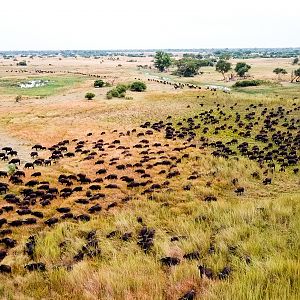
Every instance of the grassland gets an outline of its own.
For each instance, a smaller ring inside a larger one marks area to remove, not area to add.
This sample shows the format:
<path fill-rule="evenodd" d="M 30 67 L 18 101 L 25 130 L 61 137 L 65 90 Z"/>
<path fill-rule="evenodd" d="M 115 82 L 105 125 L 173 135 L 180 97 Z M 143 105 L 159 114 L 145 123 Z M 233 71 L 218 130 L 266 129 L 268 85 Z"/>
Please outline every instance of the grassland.
<path fill-rule="evenodd" d="M 33 76 L 13 78 L 2 78 L 0 81 L 0 93 L 3 95 L 18 95 L 30 97 L 42 97 L 40 98 L 51 96 L 62 92 L 67 90 L 84 81 L 84 77 L 76 76 L 68 76 L 63 75 L 59 76 Z M 33 80 L 39 80 L 41 79 L 49 82 L 45 85 L 40 87 L 30 88 L 23 88 L 19 87 L 19 83 L 26 82 Z"/>
<path fill-rule="evenodd" d="M 62 221 L 50 228 L 40 221 L 35 225 L 16 227 L 10 237 L 18 241 L 17 246 L 11 250 L 1 263 L 12 266 L 12 275 L 1 274 L 0 295 L 3 299 L 167 299 L 178 299 L 193 288 L 196 292 L 196 299 L 296 300 L 300 298 L 300 178 L 292 170 L 298 166 L 286 168 L 285 172 L 279 172 L 278 164 L 274 173 L 265 166 L 261 169 L 258 163 L 238 154 L 238 159 L 211 156 L 212 148 L 199 149 L 199 140 L 203 135 L 211 142 L 221 140 L 225 143 L 234 138 L 252 145 L 264 146 L 252 137 L 244 138 L 228 129 L 213 135 L 214 125 L 209 125 L 209 132 L 205 134 L 198 130 L 195 140 L 198 148 L 188 148 L 179 154 L 172 150 L 184 144 L 184 140 L 165 140 L 163 131 L 147 137 L 151 145 L 160 141 L 167 157 L 190 154 L 177 165 L 180 175 L 171 180 L 167 188 L 143 195 L 143 188 L 130 190 L 121 182 L 118 190 L 105 190 L 104 185 L 109 182 L 100 183 L 107 198 L 94 202 L 101 205 L 102 211 L 91 216 L 90 222 L 79 222 L 74 220 Z M 175 91 L 172 87 L 154 83 L 147 83 L 148 88 L 146 93 L 131 93 L 133 100 L 105 99 L 106 89 L 93 89 L 92 80 L 80 81 L 76 77 L 65 80 L 63 76 L 61 86 L 45 99 L 36 99 L 30 95 L 26 101 L 15 103 L 12 90 L 12 97 L 1 94 L 0 118 L 2 131 L 8 137 L 28 142 L 29 147 L 15 145 L 20 154 L 31 151 L 31 145 L 38 143 L 48 147 L 64 139 L 77 139 L 86 141 L 85 149 L 92 149 L 94 142 L 101 138 L 110 144 L 116 139 L 121 139 L 121 145 L 130 147 L 131 157 L 126 157 L 117 148 L 106 149 L 107 157 L 104 167 L 108 170 L 108 174 L 117 172 L 109 163 L 109 159 L 119 157 L 119 163 L 136 163 L 141 160 L 140 151 L 132 147 L 144 138 L 133 134 L 129 136 L 118 134 L 135 128 L 139 132 L 145 132 L 138 126 L 145 122 L 167 121 L 168 115 L 172 116 L 171 121 L 178 130 L 177 122 L 213 109 L 215 117 L 219 116 L 218 104 L 225 114 L 238 113 L 244 117 L 250 104 L 261 104 L 270 111 L 280 106 L 291 110 L 300 104 L 299 86 L 287 84 L 233 90 L 231 94 L 202 90 L 185 90 Z M 105 75 L 109 78 L 116 78 L 115 82 L 127 82 L 138 77 L 146 82 L 147 77 L 130 63 L 106 61 L 100 66 L 92 60 L 72 61 L 68 59 L 60 61 L 51 58 L 39 62 L 43 68 L 49 68 L 49 63 L 59 71 L 72 69 Z M 73 158 L 64 158 L 51 167 L 36 167 L 35 171 L 42 171 L 42 179 L 59 188 L 64 187 L 56 181 L 60 174 L 76 174 L 82 172 L 94 179 L 97 168 L 93 160 L 84 160 L 85 156 L 80 154 Z M 60 217 L 55 208 L 70 206 L 75 214 L 86 213 L 88 207 L 74 202 L 78 197 L 85 197 L 85 191 L 65 199 L 58 197 L 50 206 L 42 207 L 38 203 L 36 208 L 44 212 L 45 218 Z M 86 242 L 86 235 L 95 229 L 101 252 L 93 257 L 74 262 L 74 257 Z M 34 261 L 46 263 L 47 272 L 27 272 L 23 265 L 32 262 L 24 252 L 25 244 L 31 234 L 36 236 Z M 154 244 L 149 252 L 144 253 L 138 244 L 138 235 L 144 225 L 155 230 Z M 198 268 L 200 264 L 210 267 L 216 276 L 224 266 L 230 266 L 232 271 L 226 280 L 200 278 Z M 262 79 L 269 80 L 274 76 L 267 71 L 279 63 L 275 59 L 272 63 L 258 60 L 257 72 L 253 66 L 253 72 L 261 75 Z M 219 82 L 217 73 L 200 76 L 193 79 L 196 83 Z M 179 258 L 180 264 L 170 267 L 162 266 L 160 259 L 167 256 Z M 155 183 L 161 183 L 166 179 L 156 168 L 147 170 Z M 237 196 L 232 181 L 235 177 L 245 189 L 244 195 Z M 83 100 L 85 91 L 92 91 L 97 94 L 94 101 Z M 188 260 L 182 256 L 195 251 L 199 251 L 199 259 Z M 134 171 L 130 169 L 117 173 L 141 179 Z M 288 120 L 299 119 L 299 111 L 290 111 Z M 14 211 L 1 216 L 15 221 L 18 217 Z M 261 181 L 267 176 L 272 177 L 272 184 L 266 186 Z M 205 196 L 214 195 L 218 201 L 205 202 Z M 122 235 L 130 232 L 133 236 L 127 241 L 121 240 Z M 256 134 L 263 122 L 262 118 L 252 130 Z M 22 187 L 11 186 L 11 192 L 18 194 Z M 187 179 L 194 171 L 199 175 L 195 180 Z M 31 171 L 26 171 L 25 182 L 31 179 Z M 228 119 L 227 125 L 236 126 L 234 119 Z M 253 178 L 252 173 L 258 171 L 260 180 Z M 7 168 L 7 163 L 0 162 L 1 170 Z M 49 152 L 41 152 L 40 156 L 46 159 Z M 107 209 L 112 202 L 118 202 L 116 207 Z M 71 143 L 68 149 L 74 151 L 76 143 Z M 110 239 L 106 236 L 113 231 L 117 234 Z M 275 130 L 285 130 L 280 123 Z M 115 66 L 119 63 L 123 65 L 120 70 Z M 125 197 L 130 197 L 130 201 L 121 201 Z M 1 206 L 7 204 L 1 197 Z M 158 160 L 160 155 L 150 154 Z M 235 109 L 229 108 L 237 102 Z M 190 184 L 190 190 L 183 189 Z M 136 220 L 142 218 L 142 224 Z"/>
<path fill-rule="evenodd" d="M 241 93 L 241 94 L 245 93 L 248 95 L 253 95 L 256 97 L 268 97 L 272 99 L 280 97 L 279 98 L 282 100 L 287 98 L 294 99 L 299 99 L 300 95 L 299 94 L 299 88 L 298 86 L 293 84 L 289 84 L 283 85 L 278 84 L 276 85 L 264 85 L 252 88 L 251 87 L 245 88 L 236 88 L 236 92 Z"/>

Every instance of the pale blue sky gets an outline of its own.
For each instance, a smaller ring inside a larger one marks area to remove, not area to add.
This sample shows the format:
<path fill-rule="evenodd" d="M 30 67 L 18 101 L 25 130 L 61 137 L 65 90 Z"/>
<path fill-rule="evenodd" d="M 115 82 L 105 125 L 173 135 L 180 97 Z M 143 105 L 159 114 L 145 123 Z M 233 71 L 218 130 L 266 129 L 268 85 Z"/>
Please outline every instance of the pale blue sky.
<path fill-rule="evenodd" d="M 52 0 L 48 1 L 32 0 L 1 1 L 0 12 L 0 50 L 87 49 L 129 49 L 164 48 L 216 48 L 265 47 L 300 47 L 300 24 L 299 20 L 300 0 L 287 0 L 283 1 L 259 0 L 244 1 L 240 0 L 219 0 L 211 1 L 189 0 L 182 1 L 160 0 L 143 1 L 139 0 L 116 1 L 88 0 Z"/>

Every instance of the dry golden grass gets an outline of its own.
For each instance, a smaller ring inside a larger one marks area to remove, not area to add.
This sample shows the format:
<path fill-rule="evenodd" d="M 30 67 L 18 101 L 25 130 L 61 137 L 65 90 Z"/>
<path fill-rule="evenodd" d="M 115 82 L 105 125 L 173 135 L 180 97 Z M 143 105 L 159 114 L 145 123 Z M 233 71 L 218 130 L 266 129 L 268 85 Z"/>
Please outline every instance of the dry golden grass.
<path fill-rule="evenodd" d="M 125 184 L 118 182 L 120 190 L 105 190 L 106 198 L 93 203 L 99 203 L 103 209 L 88 222 L 63 221 L 49 228 L 42 223 L 14 229 L 11 237 L 19 242 L 0 263 L 12 265 L 13 275 L 1 275 L 0 297 L 7 299 L 177 299 L 192 288 L 197 292 L 196 299 L 300 299 L 300 267 L 299 263 L 300 243 L 300 179 L 289 167 L 285 172 L 269 174 L 273 179 L 272 185 L 266 187 L 260 181 L 252 178 L 251 173 L 258 171 L 261 177 L 263 172 L 256 163 L 245 158 L 237 160 L 212 157 L 210 149 L 188 148 L 180 154 L 189 153 L 189 157 L 178 164 L 179 176 L 171 180 L 168 188 L 155 192 L 150 197 L 141 194 L 144 189 L 128 190 Z M 117 171 L 107 163 L 110 158 L 120 157 L 119 163 L 135 163 L 140 160 L 139 149 L 131 148 L 142 139 L 135 134 L 119 137 L 119 133 L 136 128 L 146 121 L 166 120 L 167 115 L 172 115 L 174 123 L 182 119 L 216 107 L 216 103 L 225 106 L 224 110 L 237 101 L 236 111 L 243 113 L 250 103 L 262 103 L 271 109 L 281 105 L 290 108 L 294 102 L 299 106 L 299 99 L 293 100 L 289 95 L 281 99 L 264 92 L 263 96 L 234 93 L 229 95 L 219 92 L 183 90 L 175 91 L 172 87 L 150 82 L 146 93 L 129 93 L 134 100 L 115 99 L 105 100 L 106 89 L 96 89 L 92 88 L 93 80 L 88 77 L 69 90 L 42 99 L 28 98 L 16 104 L 13 95 L 0 94 L 0 134 L 17 148 L 23 161 L 28 161 L 31 144 L 40 143 L 48 147 L 62 140 L 76 138 L 87 141 L 86 148 L 92 148 L 93 142 L 101 138 L 110 143 L 115 139 L 120 139 L 122 144 L 130 147 L 131 157 L 123 157 L 122 150 L 110 149 L 104 165 L 109 174 Z M 77 71 L 106 76 L 115 83 L 132 81 L 136 78 L 147 79 L 147 74 L 134 68 L 136 64 L 150 64 L 150 58 L 139 58 L 137 63 L 130 63 L 121 57 L 119 61 L 84 59 L 35 58 L 29 65 L 28 70 L 41 69 L 55 70 L 60 73 L 67 71 Z M 41 171 L 45 180 L 49 181 L 51 186 L 64 187 L 56 181 L 60 173 L 70 174 L 85 173 L 94 180 L 98 166 L 79 155 L 74 158 L 65 158 L 50 168 L 37 167 L 35 171 Z M 60 198 L 54 200 L 50 206 L 37 208 L 45 213 L 45 219 L 59 215 L 55 208 L 69 206 L 75 214 L 86 213 L 87 207 L 73 201 L 86 195 L 84 191 L 64 200 Z M 73 258 L 85 243 L 87 233 L 95 229 L 101 251 L 98 256 L 75 263 Z M 30 235 L 37 235 L 35 261 L 46 263 L 47 272 L 28 272 L 23 268 L 30 260 L 24 253 L 24 245 Z M 141 216 L 147 227 L 155 229 L 154 247 L 146 255 L 137 244 L 137 236 L 142 227 L 136 218 Z M 286 66 L 287 60 L 253 60 L 253 75 L 271 80 L 270 70 L 278 66 Z M 227 264 L 233 269 L 228 281 L 201 279 L 197 267 L 200 263 L 211 267 L 216 275 Z M 174 147 L 182 145 L 182 141 L 166 141 L 162 132 L 149 137 L 150 145 L 156 142 L 171 144 L 160 147 L 168 157 L 178 154 L 171 151 Z M 218 82 L 218 74 L 205 69 L 205 74 L 192 80 L 199 82 Z M 161 265 L 160 258 L 173 255 L 182 261 L 178 266 L 168 268 Z M 132 231 L 132 239 L 126 242 L 117 237 L 108 239 L 107 234 L 116 229 L 121 234 Z M 159 168 L 147 170 L 155 184 L 165 181 L 165 175 L 158 174 Z M 242 197 L 235 196 L 232 178 L 237 178 L 246 191 Z M 197 250 L 200 254 L 200 261 L 183 259 L 183 254 Z M 227 131 L 216 137 L 208 135 L 211 140 L 221 139 L 225 142 L 235 137 Z M 10 62 L 3 60 L 0 64 L 0 75 L 5 74 L 5 70 L 17 68 L 9 66 Z M 132 169 L 117 172 L 119 176 L 126 175 L 140 178 Z M 94 101 L 83 100 L 86 91 L 96 92 Z M 200 175 L 194 182 L 186 179 L 195 170 Z M 217 202 L 203 202 L 207 195 L 217 196 Z M 114 201 L 118 203 L 117 207 L 106 211 L 107 205 Z M 4 215 L 10 220 L 16 218 L 15 211 Z M 299 111 L 294 111 L 289 117 L 299 119 Z M 182 190 L 187 183 L 193 183 L 190 191 Z M 120 200 L 126 196 L 131 196 L 132 200 L 126 203 Z M 178 241 L 170 242 L 172 236 L 183 236 Z M 208 254 L 212 241 L 216 252 Z M 32 171 L 27 171 L 25 181 L 29 181 Z M 46 158 L 50 153 L 41 151 L 41 157 Z M 76 143 L 71 143 L 68 150 L 73 151 Z M 11 191 L 18 193 L 19 187 L 13 187 Z M 6 163 L 0 162 L 0 169 L 6 167 Z M 250 264 L 245 263 L 248 256 L 252 259 Z M 65 247 L 58 247 L 64 241 Z M 94 135 L 86 137 L 90 131 Z M 8 76 L 21 76 L 13 73 Z M 1 197 L 1 206 L 5 203 Z M 109 181 L 104 180 L 103 186 Z"/>

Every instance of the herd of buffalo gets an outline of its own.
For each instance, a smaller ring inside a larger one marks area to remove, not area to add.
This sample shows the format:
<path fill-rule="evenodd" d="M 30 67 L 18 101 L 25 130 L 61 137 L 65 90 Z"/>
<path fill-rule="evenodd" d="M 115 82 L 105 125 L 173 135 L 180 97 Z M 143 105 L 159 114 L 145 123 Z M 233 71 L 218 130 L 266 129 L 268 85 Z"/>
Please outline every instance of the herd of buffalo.
<path fill-rule="evenodd" d="M 86 76 L 94 78 L 101 78 L 105 79 L 109 77 L 106 75 L 91 74 L 89 73 L 84 72 L 62 71 L 47 70 L 37 69 L 33 70 L 23 69 L 12 69 L 10 70 L 6 70 L 6 73 L 16 73 L 20 74 L 24 73 L 35 74 L 63 74 L 61 73 L 76 75 Z"/>
<path fill-rule="evenodd" d="M 175 122 L 172 116 L 157 122 L 145 122 L 137 129 L 110 132 L 88 133 L 85 139 L 62 140 L 49 147 L 39 144 L 33 145 L 31 153 L 32 161 L 24 162 L 18 158 L 18 152 L 7 145 L 1 145 L 0 159 L 13 167 L 0 170 L 0 194 L 1 200 L 0 217 L 0 261 L 9 255 L 9 251 L 19 242 L 11 237 L 16 227 L 44 224 L 49 227 L 64 220 L 73 220 L 79 222 L 88 222 L 94 215 L 126 204 L 137 193 L 145 196 L 151 199 L 155 194 L 170 189 L 171 182 L 182 175 L 179 166 L 184 167 L 186 160 L 190 159 L 190 153 L 197 153 L 196 159 L 201 159 L 201 150 L 209 151 L 212 156 L 227 159 L 233 158 L 238 161 L 241 156 L 257 162 L 257 171 L 252 174 L 252 178 L 265 185 L 272 184 L 274 172 L 291 172 L 295 174 L 299 173 L 300 125 L 300 107 L 294 102 L 290 109 L 280 106 L 269 108 L 262 104 L 252 104 L 240 110 L 237 103 L 229 107 L 216 103 L 213 108 L 205 109 L 204 103 L 199 103 L 199 112 Z M 93 165 L 88 172 L 68 173 L 59 174 L 55 183 L 49 181 L 43 172 L 66 160 L 75 160 Z M 136 221 L 141 227 L 136 237 L 141 250 L 148 253 L 155 242 L 155 229 L 147 227 L 145 220 L 140 217 Z M 86 257 L 94 257 L 100 253 L 100 246 L 94 230 L 86 235 L 86 243 L 74 257 L 74 263 L 82 260 Z M 24 266 L 27 271 L 46 271 L 47 267 L 44 263 L 35 261 L 35 252 L 36 236 L 29 236 L 24 251 L 28 257 L 28 263 Z M 199 272 L 201 277 L 224 279 L 231 275 L 231 266 L 225 266 L 216 274 L 207 266 L 199 265 Z M 193 188 L 193 182 L 200 177 L 199 170 L 190 170 L 188 177 L 184 179 L 189 182 L 181 188 L 188 191 Z M 108 239 L 117 237 L 125 241 L 130 240 L 134 235 L 131 231 L 121 234 L 118 230 L 106 233 Z M 233 193 L 240 196 L 247 192 L 245 188 L 239 185 L 239 178 L 230 178 Z M 180 264 L 179 257 L 161 257 L 161 264 L 167 267 Z M 47 206 L 60 204 L 53 216 L 46 218 Z M 184 254 L 184 259 L 200 260 L 199 251 Z M 0 273 L 9 273 L 14 272 L 9 265 L 1 264 Z M 196 292 L 191 290 L 180 299 L 194 299 Z M 218 201 L 217 197 L 212 194 L 203 197 L 203 201 Z M 73 205 L 64 206 L 64 199 L 74 199 Z M 77 213 L 76 206 L 84 207 L 85 213 Z M 180 237 L 172 236 L 170 241 L 174 241 Z M 114 197 L 119 191 L 120 199 Z"/>
<path fill-rule="evenodd" d="M 180 89 L 178 88 L 183 89 L 185 87 L 187 87 L 191 89 L 201 89 L 201 86 L 193 84 L 187 83 L 176 82 L 163 79 L 159 79 L 150 78 L 146 79 L 150 82 L 154 82 L 166 85 L 170 85 L 174 87 L 175 90 Z"/>

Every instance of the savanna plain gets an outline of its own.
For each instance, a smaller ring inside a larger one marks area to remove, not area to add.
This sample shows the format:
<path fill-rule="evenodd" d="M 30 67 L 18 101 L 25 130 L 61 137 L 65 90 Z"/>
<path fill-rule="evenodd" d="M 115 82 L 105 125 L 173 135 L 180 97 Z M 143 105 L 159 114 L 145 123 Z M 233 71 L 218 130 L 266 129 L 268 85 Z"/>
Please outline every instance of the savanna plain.
<path fill-rule="evenodd" d="M 290 72 L 294 69 L 290 58 L 251 58 L 244 61 L 251 66 L 249 75 L 265 84 L 248 87 L 232 87 L 236 81 L 225 81 L 213 66 L 204 66 L 195 77 L 179 77 L 170 71 L 160 72 L 153 67 L 153 56 L 131 58 L 117 55 L 98 58 L 90 57 L 65 57 L 35 56 L 27 59 L 27 66 L 17 66 L 16 61 L 24 58 L 0 58 L 0 212 L 0 299 L 210 299 L 279 299 L 300 299 L 300 180 L 299 174 L 300 140 L 300 82 L 290 82 L 290 76 L 282 74 L 280 79 L 273 71 L 278 66 Z M 126 96 L 108 99 L 107 92 L 119 84 L 127 85 L 135 81 L 145 82 L 147 89 L 141 92 L 126 90 Z M 39 80 L 46 85 L 20 89 L 19 83 Z M 107 85 L 96 89 L 93 82 L 101 78 Z M 84 98 L 87 92 L 95 94 L 92 100 Z M 228 93 L 214 86 L 229 88 Z M 233 65 L 242 60 L 230 59 Z"/>

